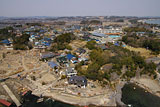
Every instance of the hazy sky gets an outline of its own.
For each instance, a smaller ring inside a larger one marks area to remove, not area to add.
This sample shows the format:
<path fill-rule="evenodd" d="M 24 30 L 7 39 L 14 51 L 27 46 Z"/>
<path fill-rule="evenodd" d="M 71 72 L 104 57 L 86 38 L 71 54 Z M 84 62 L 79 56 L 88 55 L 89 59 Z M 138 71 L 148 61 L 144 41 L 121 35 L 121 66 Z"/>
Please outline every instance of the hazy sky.
<path fill-rule="evenodd" d="M 105 16 L 110 15 L 139 16 L 160 16 L 160 0 L 0 0 L 0 16 L 92 16 L 103 15 L 101 16 L 107 15 Z"/>

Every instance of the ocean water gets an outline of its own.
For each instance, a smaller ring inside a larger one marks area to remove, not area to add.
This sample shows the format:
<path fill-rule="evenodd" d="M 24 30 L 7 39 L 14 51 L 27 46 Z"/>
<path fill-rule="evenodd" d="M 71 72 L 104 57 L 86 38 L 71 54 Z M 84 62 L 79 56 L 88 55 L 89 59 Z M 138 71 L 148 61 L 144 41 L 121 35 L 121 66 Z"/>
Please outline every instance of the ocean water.
<path fill-rule="evenodd" d="M 159 24 L 160 26 L 160 19 L 157 19 L 153 20 L 149 20 L 145 21 L 146 23 L 151 24 Z"/>
<path fill-rule="evenodd" d="M 122 102 L 123 102 L 128 105 L 129 104 L 133 105 L 131 106 L 134 107 L 160 107 L 160 97 L 154 95 L 148 92 L 142 88 L 139 87 L 134 84 L 126 84 L 122 89 L 122 100 L 121 98 Z M 135 87 L 136 89 L 133 88 Z"/>
<path fill-rule="evenodd" d="M 50 99 L 44 98 L 44 101 L 37 103 L 37 100 L 40 98 L 34 95 L 29 95 L 23 98 L 23 102 L 21 107 L 78 107 L 73 105 L 72 105 L 57 101 L 54 101 Z"/>

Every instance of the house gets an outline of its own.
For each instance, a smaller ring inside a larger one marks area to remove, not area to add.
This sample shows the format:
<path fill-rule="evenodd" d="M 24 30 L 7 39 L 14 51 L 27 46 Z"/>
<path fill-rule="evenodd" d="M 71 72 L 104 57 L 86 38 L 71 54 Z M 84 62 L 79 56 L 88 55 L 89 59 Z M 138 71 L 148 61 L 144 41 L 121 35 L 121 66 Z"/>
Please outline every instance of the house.
<path fill-rule="evenodd" d="M 76 54 L 80 55 L 85 53 L 86 51 L 86 50 L 82 48 L 78 48 L 76 51 Z"/>
<path fill-rule="evenodd" d="M 77 74 L 77 73 L 74 68 L 70 67 L 68 67 L 65 72 L 65 74 L 67 77 L 76 76 Z"/>
<path fill-rule="evenodd" d="M 11 103 L 5 100 L 1 99 L 0 100 L 0 104 L 2 104 L 7 107 L 10 107 L 11 105 Z"/>
<path fill-rule="evenodd" d="M 84 87 L 84 89 L 87 85 L 87 81 L 86 77 L 82 76 L 73 76 L 69 78 L 68 81 L 69 84 L 73 84 L 78 86 L 79 87 Z"/>
<path fill-rule="evenodd" d="M 78 63 L 78 61 L 76 57 L 75 57 L 71 59 L 71 61 L 73 64 Z"/>
<path fill-rule="evenodd" d="M 68 63 L 66 56 L 62 56 L 57 58 L 56 57 L 57 62 L 61 64 L 65 64 Z"/>
<path fill-rule="evenodd" d="M 75 56 L 71 54 L 67 54 L 67 56 L 66 56 L 69 61 L 73 58 L 75 58 Z"/>
<path fill-rule="evenodd" d="M 55 62 L 51 61 L 52 62 L 48 62 L 48 67 L 49 65 L 52 69 L 56 69 L 57 72 L 58 68 L 57 70 L 58 66 Z"/>
<path fill-rule="evenodd" d="M 40 53 L 40 55 L 41 59 L 52 58 L 58 55 L 58 54 L 51 52 L 43 52 L 45 53 Z"/>
<path fill-rule="evenodd" d="M 73 63 L 77 63 L 78 62 L 75 56 L 71 54 L 67 54 L 67 56 L 66 56 L 68 60 L 72 62 Z"/>
<path fill-rule="evenodd" d="M 81 55 L 78 59 L 79 62 L 84 61 L 88 61 L 88 58 L 82 56 Z"/>
<path fill-rule="evenodd" d="M 92 39 L 94 39 L 102 43 L 105 43 L 107 40 L 107 35 L 100 33 L 91 33 L 93 34 L 89 37 Z"/>
<path fill-rule="evenodd" d="M 120 46 L 119 43 L 115 43 L 114 45 L 116 46 Z"/>
<path fill-rule="evenodd" d="M 5 39 L 7 40 L 4 40 L 0 41 L 0 43 L 7 44 L 11 43 L 8 41 L 10 40 Z"/>

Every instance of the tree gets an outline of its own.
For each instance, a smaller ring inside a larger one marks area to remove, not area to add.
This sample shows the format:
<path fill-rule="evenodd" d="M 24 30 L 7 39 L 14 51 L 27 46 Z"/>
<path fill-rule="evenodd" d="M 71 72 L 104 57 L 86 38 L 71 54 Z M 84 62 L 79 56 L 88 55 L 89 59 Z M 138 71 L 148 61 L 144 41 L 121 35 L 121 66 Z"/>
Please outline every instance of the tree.
<path fill-rule="evenodd" d="M 28 48 L 28 44 L 30 35 L 26 34 L 23 34 L 22 36 L 14 38 L 13 43 L 13 48 L 16 50 L 24 50 L 28 49 L 27 46 Z"/>
<path fill-rule="evenodd" d="M 87 48 L 91 50 L 96 49 L 98 48 L 94 45 L 96 45 L 96 41 L 91 40 L 93 41 L 88 41 L 86 45 Z"/>
<path fill-rule="evenodd" d="M 74 35 L 71 33 L 67 33 L 60 35 L 55 38 L 54 41 L 54 42 L 63 44 L 64 43 L 70 43 L 70 41 L 75 39 L 76 38 L 75 35 Z"/>

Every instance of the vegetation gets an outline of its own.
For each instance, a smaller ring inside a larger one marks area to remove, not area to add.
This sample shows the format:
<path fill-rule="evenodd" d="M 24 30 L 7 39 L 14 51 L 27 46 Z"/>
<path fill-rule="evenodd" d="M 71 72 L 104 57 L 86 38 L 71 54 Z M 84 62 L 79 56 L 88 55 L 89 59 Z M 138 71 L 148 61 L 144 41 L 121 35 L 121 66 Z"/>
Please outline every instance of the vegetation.
<path fill-rule="evenodd" d="M 13 48 L 16 50 L 24 50 L 28 49 L 28 44 L 30 35 L 26 34 L 21 35 L 23 36 L 15 37 L 13 40 Z"/>
<path fill-rule="evenodd" d="M 41 26 L 41 24 L 39 23 L 26 23 L 26 25 L 31 26 Z"/>
<path fill-rule="evenodd" d="M 88 67 L 86 70 L 82 69 L 82 67 L 84 64 L 84 62 L 80 62 L 80 63 L 75 66 L 77 67 L 75 67 L 78 72 L 78 75 L 84 75 L 89 79 L 93 80 L 97 80 L 101 82 L 102 83 L 106 83 L 106 81 L 110 81 L 111 77 L 111 75 L 114 71 L 120 78 L 126 78 L 127 80 L 135 76 L 138 71 L 142 71 L 140 72 L 141 76 L 143 74 L 153 75 L 154 77 L 155 73 L 156 65 L 153 63 L 151 63 L 147 64 L 144 59 L 144 58 L 140 56 L 136 53 L 122 47 L 111 45 L 110 46 L 110 50 L 106 50 L 104 51 L 100 49 L 93 49 L 90 54 L 90 64 L 89 62 Z M 111 67 L 113 68 L 108 71 L 102 71 L 101 69 L 104 64 L 110 64 L 114 65 Z"/>
<path fill-rule="evenodd" d="M 66 33 L 61 35 L 60 35 L 55 38 L 54 41 L 55 44 L 52 46 L 51 51 L 64 50 L 65 49 L 72 50 L 72 48 L 69 44 L 71 41 L 76 39 L 75 35 L 74 35 L 71 33 Z"/>
<path fill-rule="evenodd" d="M 93 41 L 88 41 L 86 45 L 87 48 L 91 50 L 96 49 L 97 49 L 96 45 L 96 41 L 92 40 Z"/>
<path fill-rule="evenodd" d="M 140 47 L 145 48 L 151 50 L 157 54 L 160 52 L 160 40 L 154 37 L 138 37 L 136 34 L 132 33 L 134 34 L 129 34 L 125 36 L 123 36 L 122 41 L 129 45 L 133 47 Z"/>
<path fill-rule="evenodd" d="M 89 21 L 88 20 L 84 20 L 79 23 L 81 24 L 89 24 L 87 25 L 92 24 L 97 24 L 95 25 L 100 24 L 101 24 L 101 21 L 97 20 L 93 20 Z"/>
<path fill-rule="evenodd" d="M 124 31 L 128 33 L 129 32 L 150 32 L 150 31 L 143 27 L 128 27 L 130 28 L 125 28 Z"/>
<path fill-rule="evenodd" d="M 7 28 L 0 29 L 0 40 L 8 39 L 9 38 L 13 38 L 15 35 L 11 32 L 13 32 L 13 28 L 11 27 L 5 27 Z"/>
<path fill-rule="evenodd" d="M 69 43 L 76 38 L 75 35 L 74 35 L 71 33 L 67 33 L 60 35 L 55 38 L 54 41 L 54 42 L 62 44 L 65 43 Z"/>

